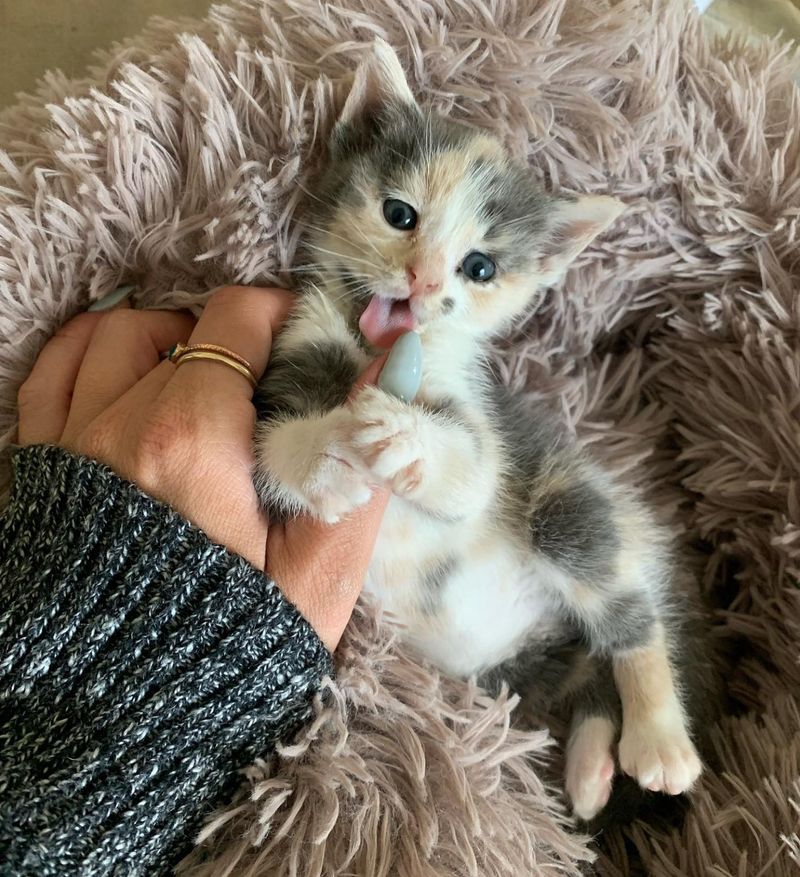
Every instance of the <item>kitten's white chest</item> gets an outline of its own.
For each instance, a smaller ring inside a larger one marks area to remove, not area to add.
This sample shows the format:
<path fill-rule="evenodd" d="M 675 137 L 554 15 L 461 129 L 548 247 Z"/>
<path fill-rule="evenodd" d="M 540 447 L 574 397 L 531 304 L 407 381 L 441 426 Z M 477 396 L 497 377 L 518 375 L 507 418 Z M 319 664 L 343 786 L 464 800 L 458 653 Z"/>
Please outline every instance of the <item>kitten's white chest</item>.
<path fill-rule="evenodd" d="M 543 577 L 552 571 L 537 568 L 531 556 L 526 558 L 503 534 L 452 533 L 445 539 L 442 526 L 422 522 L 417 514 L 391 509 L 382 529 L 365 588 L 402 627 L 404 640 L 425 657 L 447 672 L 461 677 L 479 672 L 512 656 L 529 636 L 544 639 L 560 635 L 564 629 Z M 432 557 L 443 558 L 442 547 L 450 543 L 453 552 L 443 552 L 448 574 L 442 581 L 437 580 L 435 563 L 432 571 L 425 575 L 426 563 Z M 413 529 L 413 542 L 398 538 L 402 527 Z"/>

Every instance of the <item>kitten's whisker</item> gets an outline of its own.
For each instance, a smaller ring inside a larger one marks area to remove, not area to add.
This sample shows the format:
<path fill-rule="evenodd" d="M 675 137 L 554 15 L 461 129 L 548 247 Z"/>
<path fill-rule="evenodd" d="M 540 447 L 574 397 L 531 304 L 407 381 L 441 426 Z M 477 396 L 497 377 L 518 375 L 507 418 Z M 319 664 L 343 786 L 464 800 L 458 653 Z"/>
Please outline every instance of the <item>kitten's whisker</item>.
<path fill-rule="evenodd" d="M 304 223 L 305 228 L 325 234 L 327 234 L 352 246 L 354 242 L 350 239 L 324 228 L 306 223 Z M 360 232 L 367 242 L 369 242 L 376 254 L 380 257 L 381 255 L 380 251 L 374 246 L 360 229 L 356 229 Z M 367 252 L 359 247 L 358 250 L 362 255 L 367 256 Z"/>
<path fill-rule="evenodd" d="M 362 259 L 352 256 L 329 250 L 314 244 L 308 243 L 307 245 L 309 248 L 334 257 L 340 259 L 352 260 L 368 266 L 377 273 L 380 273 L 380 266 L 366 259 Z"/>
<path fill-rule="evenodd" d="M 356 287 L 366 285 L 374 281 L 374 277 L 364 272 L 354 271 L 347 271 L 348 279 L 344 280 L 340 277 L 336 279 L 339 285 Z M 307 275 L 320 275 L 324 273 L 324 269 L 317 266 L 295 266 L 282 269 L 279 273 L 283 273 Z"/>
<path fill-rule="evenodd" d="M 496 229 L 502 229 L 531 220 L 541 214 L 530 213 L 504 222 L 498 225 Z"/>
<path fill-rule="evenodd" d="M 383 255 L 374 243 L 364 231 L 359 227 L 355 225 L 355 229 L 366 243 L 374 250 L 376 254 L 379 258 L 383 258 Z"/>
<path fill-rule="evenodd" d="M 320 203 L 327 207 L 331 206 L 330 202 L 326 201 L 313 193 L 304 186 L 302 182 L 296 182 L 295 185 L 305 194 L 310 198 Z"/>
<path fill-rule="evenodd" d="M 297 183 L 298 187 L 303 192 L 311 198 L 326 206 L 330 206 L 330 204 L 312 193 L 301 183 Z M 304 226 L 313 230 L 334 235 L 335 236 L 350 243 L 352 242 L 335 234 L 328 229 L 324 229 L 320 227 L 304 222 Z M 357 229 L 361 236 L 375 251 L 378 256 L 382 256 L 380 252 L 374 244 L 361 229 Z M 402 154 L 393 149 L 398 155 Z"/>

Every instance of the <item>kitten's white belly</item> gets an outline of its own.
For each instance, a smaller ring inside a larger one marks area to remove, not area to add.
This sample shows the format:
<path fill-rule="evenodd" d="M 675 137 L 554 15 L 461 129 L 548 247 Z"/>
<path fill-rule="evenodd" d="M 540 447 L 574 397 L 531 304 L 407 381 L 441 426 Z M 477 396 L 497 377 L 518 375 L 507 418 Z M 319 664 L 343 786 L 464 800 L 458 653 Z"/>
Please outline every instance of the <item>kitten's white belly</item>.
<path fill-rule="evenodd" d="M 414 541 L 399 548 L 393 541 L 390 527 L 383 526 L 364 590 L 373 595 L 403 628 L 403 638 L 423 655 L 442 669 L 454 675 L 466 676 L 488 668 L 512 656 L 524 640 L 531 636 L 544 639 L 561 634 L 564 626 L 542 577 L 553 574 L 552 569 L 536 568 L 532 558 L 526 558 L 501 535 L 480 537 L 477 543 L 469 539 L 467 548 L 459 535 L 449 544 L 458 545 L 457 567 L 450 575 L 444 587 L 433 595 L 433 608 L 427 607 L 425 589 L 418 586 L 417 565 L 431 552 L 442 553 L 442 532 L 427 533 L 416 528 Z"/>

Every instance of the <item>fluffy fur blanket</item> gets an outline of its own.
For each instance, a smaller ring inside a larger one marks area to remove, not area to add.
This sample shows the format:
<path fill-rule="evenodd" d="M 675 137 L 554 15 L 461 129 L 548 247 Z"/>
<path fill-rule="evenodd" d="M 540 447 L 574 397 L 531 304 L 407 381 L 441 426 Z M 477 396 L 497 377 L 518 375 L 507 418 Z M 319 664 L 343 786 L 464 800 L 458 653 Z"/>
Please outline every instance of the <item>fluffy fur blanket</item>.
<path fill-rule="evenodd" d="M 16 390 L 50 331 L 123 280 L 139 283 L 139 306 L 184 306 L 222 282 L 274 283 L 291 263 L 305 178 L 313 168 L 360 53 L 377 33 L 398 48 L 418 92 L 443 112 L 492 129 L 535 168 L 550 189 L 620 195 L 630 206 L 625 216 L 546 297 L 537 315 L 497 349 L 509 382 L 528 388 L 532 405 L 554 401 L 585 442 L 649 487 L 654 501 L 675 526 L 701 587 L 718 606 L 717 639 L 734 660 L 728 676 L 732 712 L 714 732 L 723 770 L 704 777 L 682 830 L 664 834 L 642 825 L 608 838 L 601 852 L 572 832 L 548 770 L 558 753 L 547 732 L 514 728 L 511 700 L 490 700 L 472 685 L 443 679 L 405 656 L 367 610 L 361 611 L 339 656 L 340 677 L 316 723 L 275 761 L 248 767 L 242 797 L 217 814 L 185 868 L 197 874 L 447 877 L 631 872 L 634 857 L 655 875 L 789 875 L 799 870 L 798 808 L 800 800 L 800 306 L 800 99 L 788 78 L 793 65 L 778 44 L 707 43 L 695 12 L 681 0 L 267 0 L 241 0 L 214 8 L 205 22 L 154 22 L 140 38 L 115 46 L 81 82 L 50 74 L 37 92 L 0 117 L 0 436 L 5 447 L 14 439 Z"/>

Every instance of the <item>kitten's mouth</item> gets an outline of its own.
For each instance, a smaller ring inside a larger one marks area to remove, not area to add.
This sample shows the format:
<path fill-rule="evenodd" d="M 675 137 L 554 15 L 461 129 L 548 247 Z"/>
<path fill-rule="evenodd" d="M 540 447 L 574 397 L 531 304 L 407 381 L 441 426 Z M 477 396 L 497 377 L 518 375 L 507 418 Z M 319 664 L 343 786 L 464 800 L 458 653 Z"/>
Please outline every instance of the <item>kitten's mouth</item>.
<path fill-rule="evenodd" d="M 395 299 L 385 298 L 377 294 L 373 294 L 359 320 L 359 328 L 365 339 L 374 347 L 381 349 L 388 349 L 392 346 L 399 336 L 417 328 L 417 321 L 411 309 L 409 299 Z"/>

